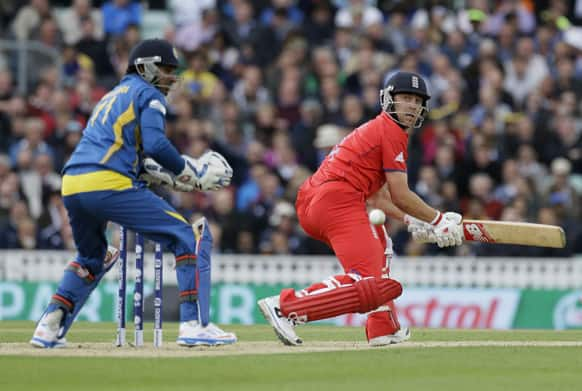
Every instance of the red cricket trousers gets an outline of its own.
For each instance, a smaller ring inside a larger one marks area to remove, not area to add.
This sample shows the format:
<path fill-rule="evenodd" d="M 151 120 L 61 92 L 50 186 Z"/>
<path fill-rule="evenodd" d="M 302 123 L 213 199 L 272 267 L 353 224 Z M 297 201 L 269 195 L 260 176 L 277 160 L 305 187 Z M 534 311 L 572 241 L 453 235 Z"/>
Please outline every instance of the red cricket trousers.
<path fill-rule="evenodd" d="M 364 193 L 355 190 L 348 182 L 338 181 L 326 182 L 315 186 L 311 177 L 303 184 L 298 193 L 296 204 L 296 208 L 299 221 L 304 230 L 313 238 L 324 242 L 331 247 L 342 265 L 346 273 L 353 272 L 359 274 L 364 277 L 369 276 L 380 277 L 385 263 L 383 237 L 378 235 L 369 220 L 366 208 Z"/>
<path fill-rule="evenodd" d="M 341 181 L 334 181 L 318 183 L 310 177 L 301 187 L 297 195 L 296 208 L 299 222 L 308 235 L 329 245 L 333 250 L 343 267 L 345 273 L 355 273 L 365 277 L 369 276 L 380 277 L 385 264 L 385 257 L 384 253 L 385 241 L 383 234 L 379 234 L 369 220 L 366 208 L 364 193 L 357 191 L 349 183 Z M 386 312 L 378 312 L 370 314 L 366 325 L 366 331 L 368 339 L 378 336 L 392 334 L 400 328 L 394 310 L 392 316 Z M 393 308 L 392 301 L 389 305 Z"/>

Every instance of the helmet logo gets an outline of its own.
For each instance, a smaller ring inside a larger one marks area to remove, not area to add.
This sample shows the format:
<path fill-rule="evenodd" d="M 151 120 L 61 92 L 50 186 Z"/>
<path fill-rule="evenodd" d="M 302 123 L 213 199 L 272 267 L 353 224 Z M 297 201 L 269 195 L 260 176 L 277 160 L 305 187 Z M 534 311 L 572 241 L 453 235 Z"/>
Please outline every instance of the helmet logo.
<path fill-rule="evenodd" d="M 411 79 L 412 85 L 413 88 L 417 88 L 418 90 L 419 86 L 419 80 L 417 76 L 412 76 L 412 81 Z"/>
<path fill-rule="evenodd" d="M 394 90 L 394 85 L 389 85 L 387 88 L 387 92 L 389 92 L 393 90 Z"/>
<path fill-rule="evenodd" d="M 174 57 L 175 57 L 177 60 L 179 56 L 178 53 L 177 49 L 174 47 L 172 47 Z"/>

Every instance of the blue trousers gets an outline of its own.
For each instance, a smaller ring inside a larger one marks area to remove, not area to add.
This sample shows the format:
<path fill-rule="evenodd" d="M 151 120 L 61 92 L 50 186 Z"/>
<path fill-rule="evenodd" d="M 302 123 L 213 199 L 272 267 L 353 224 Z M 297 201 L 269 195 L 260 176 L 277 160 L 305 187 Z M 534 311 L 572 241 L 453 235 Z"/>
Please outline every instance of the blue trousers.
<path fill-rule="evenodd" d="M 103 264 L 97 260 L 103 260 L 107 247 L 105 232 L 107 222 L 111 221 L 123 226 L 132 231 L 142 233 L 147 239 L 161 243 L 164 248 L 174 253 L 177 257 L 187 254 L 196 254 L 196 240 L 191 225 L 167 202 L 146 188 L 133 188 L 128 190 L 118 191 L 100 191 L 74 194 L 63 198 L 64 204 L 68 212 L 73 233 L 79 256 L 79 260 L 94 274 L 98 274 Z"/>
<path fill-rule="evenodd" d="M 176 268 L 179 290 L 181 294 L 180 321 L 197 320 L 198 316 L 196 265 L 196 236 L 190 223 L 186 220 L 167 202 L 146 188 L 136 187 L 118 191 L 97 191 L 77 193 L 63 197 L 63 201 L 68 213 L 76 246 L 78 251 L 77 258 L 66 271 L 47 309 L 48 313 L 57 308 L 62 308 L 66 315 L 63 320 L 63 331 L 60 338 L 66 333 L 83 305 L 104 274 L 103 263 L 107 248 L 105 232 L 107 223 L 111 221 L 123 226 L 132 231 L 142 233 L 145 238 L 160 243 L 164 249 L 171 251 L 176 257 Z"/>

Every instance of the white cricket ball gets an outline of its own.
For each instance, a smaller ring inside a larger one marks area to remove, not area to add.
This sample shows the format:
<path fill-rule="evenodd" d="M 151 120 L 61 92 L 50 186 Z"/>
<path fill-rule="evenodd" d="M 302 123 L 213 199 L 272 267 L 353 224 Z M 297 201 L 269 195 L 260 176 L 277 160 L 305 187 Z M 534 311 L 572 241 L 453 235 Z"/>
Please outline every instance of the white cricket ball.
<path fill-rule="evenodd" d="M 381 225 L 385 223 L 386 217 L 385 213 L 382 210 L 378 209 L 374 209 L 369 212 L 369 219 L 372 224 L 377 225 Z"/>

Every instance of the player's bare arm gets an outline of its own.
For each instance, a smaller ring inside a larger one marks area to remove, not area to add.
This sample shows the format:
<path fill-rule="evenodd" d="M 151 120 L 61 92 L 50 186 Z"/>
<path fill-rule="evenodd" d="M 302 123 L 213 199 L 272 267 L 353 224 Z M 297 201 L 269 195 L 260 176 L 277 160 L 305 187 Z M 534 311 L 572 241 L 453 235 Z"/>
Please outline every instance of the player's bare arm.
<path fill-rule="evenodd" d="M 389 191 L 396 206 L 408 215 L 404 217 L 405 221 L 410 216 L 431 224 L 434 228 L 435 241 L 441 247 L 446 247 L 454 245 L 460 245 L 462 242 L 462 216 L 453 212 L 442 213 L 426 204 L 420 197 L 409 189 L 406 173 L 400 172 L 385 172 L 386 179 Z"/>
<path fill-rule="evenodd" d="M 431 207 L 427 204 L 417 195 L 409 189 L 407 175 L 406 173 L 395 171 L 390 172 L 386 172 L 385 175 L 389 193 L 392 197 L 392 203 L 403 212 L 424 221 L 431 223 L 437 218 L 440 212 Z"/>
<path fill-rule="evenodd" d="M 367 203 L 370 208 L 380 209 L 389 217 L 400 221 L 404 221 L 405 213 L 396 206 L 392 201 L 391 196 L 386 184 L 374 194 L 367 199 Z"/>

